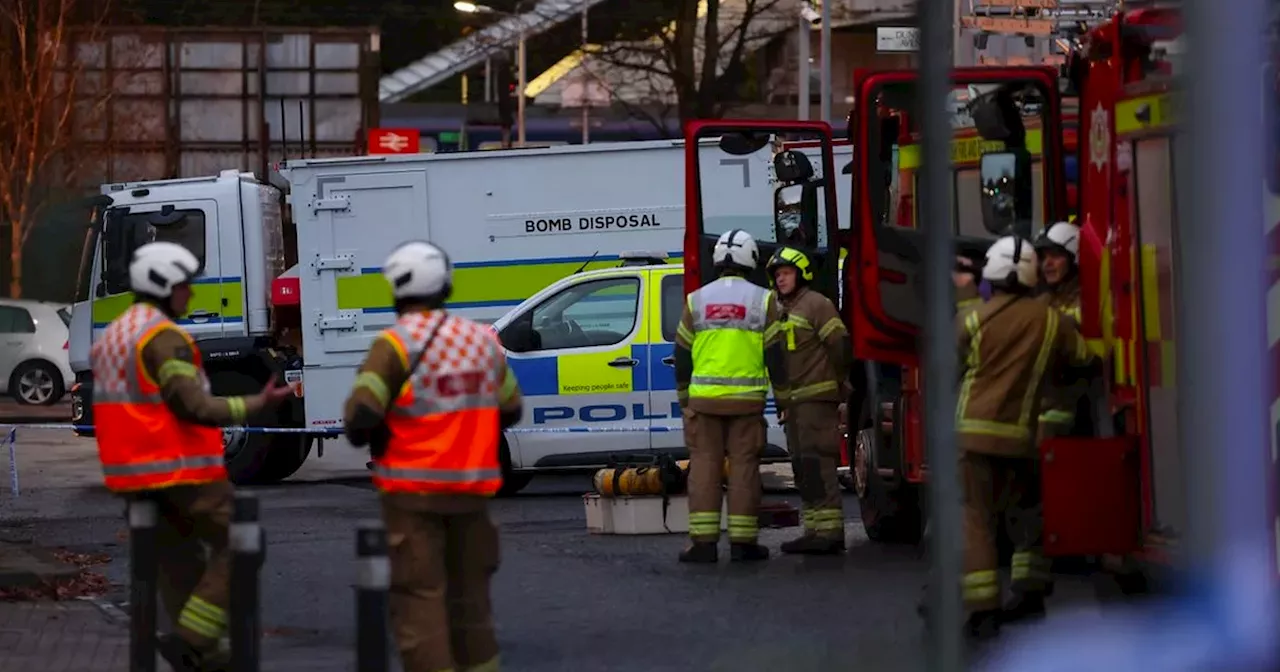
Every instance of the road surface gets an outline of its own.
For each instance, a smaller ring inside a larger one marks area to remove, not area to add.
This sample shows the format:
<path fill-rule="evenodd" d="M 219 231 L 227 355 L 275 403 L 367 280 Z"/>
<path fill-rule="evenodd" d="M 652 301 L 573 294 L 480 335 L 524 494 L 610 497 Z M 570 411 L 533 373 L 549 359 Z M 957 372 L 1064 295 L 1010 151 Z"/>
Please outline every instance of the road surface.
<path fill-rule="evenodd" d="M 518 497 L 496 500 L 491 511 L 501 530 L 502 565 L 494 581 L 495 607 L 505 669 L 538 672 L 585 670 L 651 672 L 670 670 L 917 670 L 923 662 L 924 634 L 915 610 L 926 568 L 914 549 L 870 544 L 856 518 L 856 501 L 847 499 L 849 553 L 833 558 L 777 557 L 757 566 L 683 567 L 674 558 L 685 542 L 684 536 L 594 536 L 587 534 L 581 495 L 590 487 L 587 477 L 539 477 Z M 354 634 L 354 531 L 357 521 L 378 516 L 376 497 L 368 482 L 362 453 L 334 444 L 286 484 L 254 489 L 263 500 L 269 550 L 263 572 L 264 670 L 346 671 L 352 669 Z M 114 586 L 104 598 L 119 605 L 126 599 L 127 547 L 121 504 L 97 485 L 100 478 L 93 442 L 50 430 L 21 431 L 17 447 L 21 494 L 14 499 L 6 486 L 0 496 L 0 541 L 31 540 L 41 545 L 89 553 L 107 552 L 115 559 L 102 569 Z M 761 540 L 774 549 L 795 530 L 767 530 Z M 1067 583 L 1056 598 L 1087 593 L 1087 587 Z"/>

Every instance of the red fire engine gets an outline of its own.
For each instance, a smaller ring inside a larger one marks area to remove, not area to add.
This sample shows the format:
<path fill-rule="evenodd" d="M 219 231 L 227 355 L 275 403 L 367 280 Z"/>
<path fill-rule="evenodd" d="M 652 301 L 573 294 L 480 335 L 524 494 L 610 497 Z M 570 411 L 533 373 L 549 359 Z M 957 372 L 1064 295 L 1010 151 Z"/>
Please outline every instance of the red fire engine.
<path fill-rule="evenodd" d="M 1173 85 L 1181 26 L 1174 9 L 1142 9 L 1119 14 L 1090 30 L 1066 69 L 1075 96 L 1077 199 L 1069 199 L 1064 166 L 1064 108 L 1058 71 L 1047 68 L 972 68 L 953 71 L 953 224 L 959 253 L 978 259 L 988 244 L 1011 229 L 1028 238 L 1079 208 L 1083 333 L 1109 363 L 1091 398 L 1092 436 L 1045 442 L 1045 546 L 1048 555 L 1102 557 L 1136 589 L 1145 588 L 1150 567 L 1171 565 L 1186 511 L 1174 411 L 1177 382 L 1173 362 L 1176 267 L 1172 168 L 1179 98 Z M 700 199 L 700 176 L 715 168 L 691 150 L 700 138 L 720 136 L 726 153 L 743 156 L 777 140 L 816 140 L 823 148 L 823 161 L 809 175 L 775 175 L 778 189 L 802 188 L 809 210 L 807 240 L 831 241 L 818 247 L 818 289 L 834 298 L 841 294 L 856 357 L 866 365 L 850 403 L 854 436 L 850 458 L 864 524 L 873 539 L 910 542 L 920 539 L 928 471 L 920 424 L 922 386 L 916 342 L 922 318 L 920 233 L 915 227 L 916 72 L 857 72 L 853 91 L 859 104 L 849 118 L 849 137 L 854 143 L 853 198 L 850 229 L 838 229 L 834 198 L 830 128 L 811 122 L 695 122 L 686 130 L 687 180 L 686 286 L 690 290 L 712 278 L 708 251 L 726 221 L 757 234 L 765 257 L 784 242 L 783 233 Z M 1267 245 L 1280 254 L 1280 177 L 1269 181 Z M 1272 365 L 1280 378 L 1280 346 L 1272 344 Z M 1276 430 L 1270 445 L 1274 486 Z M 978 156 L 967 159 L 974 138 Z M 847 252 L 842 274 L 836 261 Z"/>

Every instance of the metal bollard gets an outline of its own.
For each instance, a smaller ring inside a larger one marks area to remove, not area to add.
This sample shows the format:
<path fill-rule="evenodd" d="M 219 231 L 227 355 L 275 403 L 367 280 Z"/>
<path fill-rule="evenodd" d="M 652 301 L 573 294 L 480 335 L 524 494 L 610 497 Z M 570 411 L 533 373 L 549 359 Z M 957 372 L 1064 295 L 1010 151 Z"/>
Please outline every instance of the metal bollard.
<path fill-rule="evenodd" d="M 390 663 L 388 642 L 389 626 L 389 602 L 390 568 L 386 530 L 380 521 L 363 521 L 357 528 L 357 555 L 358 567 L 356 624 L 357 628 L 357 672 L 388 672 Z"/>
<path fill-rule="evenodd" d="M 153 500 L 135 499 L 128 502 L 127 515 L 131 531 L 130 558 L 131 579 L 130 592 L 130 672 L 156 672 L 157 576 L 158 561 L 156 543 L 158 516 L 158 506 Z"/>
<path fill-rule="evenodd" d="M 257 672 L 259 668 L 261 634 L 260 619 L 260 571 L 265 555 L 265 533 L 259 522 L 259 500 L 253 493 L 236 492 L 229 540 L 232 553 L 229 610 L 229 633 L 231 653 L 231 668 L 237 672 Z"/>

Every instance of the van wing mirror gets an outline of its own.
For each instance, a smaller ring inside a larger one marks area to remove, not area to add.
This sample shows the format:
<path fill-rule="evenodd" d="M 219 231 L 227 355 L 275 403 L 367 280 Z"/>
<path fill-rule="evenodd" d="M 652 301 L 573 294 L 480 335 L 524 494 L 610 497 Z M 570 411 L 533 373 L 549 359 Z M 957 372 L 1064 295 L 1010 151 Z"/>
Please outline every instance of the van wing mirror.
<path fill-rule="evenodd" d="M 522 353 L 536 350 L 540 344 L 536 333 L 533 329 L 530 315 L 525 315 L 510 323 L 499 333 L 499 340 L 506 349 L 512 352 Z"/>

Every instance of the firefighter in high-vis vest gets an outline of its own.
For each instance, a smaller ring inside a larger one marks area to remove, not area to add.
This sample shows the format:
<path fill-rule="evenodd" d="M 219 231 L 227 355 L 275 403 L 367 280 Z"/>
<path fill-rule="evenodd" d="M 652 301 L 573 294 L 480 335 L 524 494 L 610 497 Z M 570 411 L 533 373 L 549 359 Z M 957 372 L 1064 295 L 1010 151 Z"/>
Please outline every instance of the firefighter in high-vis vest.
<path fill-rule="evenodd" d="M 211 397 L 199 350 L 190 336 L 174 322 L 187 311 L 192 292 L 190 284 L 201 264 L 191 252 L 175 243 L 155 242 L 138 247 L 128 268 L 134 303 L 107 326 L 92 348 L 94 430 L 107 489 L 131 499 L 144 498 L 155 501 L 159 515 L 157 523 L 158 580 L 161 599 L 170 618 L 176 623 L 175 632 L 158 639 L 159 650 L 176 671 L 217 670 L 229 661 L 217 645 L 226 630 L 229 593 L 229 531 L 233 493 L 224 464 L 222 426 L 239 426 L 292 395 L 291 388 L 270 381 L 259 394 L 246 397 Z"/>
<path fill-rule="evenodd" d="M 1094 359 L 1073 321 L 1062 319 L 1061 313 L 1034 297 L 1038 268 L 1033 245 L 1017 237 L 1004 237 L 989 248 L 982 275 L 992 286 L 992 298 L 974 308 L 960 311 L 956 319 L 961 378 L 956 417 L 963 497 L 964 569 L 962 595 L 968 616 L 965 635 L 981 640 L 996 635 L 1003 619 L 996 539 L 999 518 L 1015 510 L 1036 509 L 1039 489 L 1032 486 L 1038 477 L 1036 447 L 1037 418 L 1049 374 L 1060 364 L 1084 366 Z"/>
<path fill-rule="evenodd" d="M 785 247 L 778 250 L 768 262 L 766 270 L 777 293 L 782 314 L 781 326 L 789 385 L 784 387 L 774 382 L 775 395 L 785 400 L 786 410 L 779 413 L 785 430 L 796 484 L 803 504 L 803 535 L 781 545 L 781 552 L 792 554 L 832 554 L 841 552 L 845 547 L 842 491 L 838 479 L 840 443 L 840 404 L 850 396 L 849 374 L 851 350 L 847 331 L 834 304 L 826 297 L 808 287 L 814 277 L 809 258 L 800 249 Z"/>
<path fill-rule="evenodd" d="M 488 503 L 503 483 L 500 455 L 501 431 L 520 421 L 523 398 L 497 337 L 485 326 L 447 313 L 443 308 L 452 291 L 452 266 L 445 252 L 431 243 L 412 241 L 395 249 L 383 265 L 398 317 L 394 326 L 378 335 L 359 371 L 344 412 L 346 435 L 355 447 L 369 446 L 374 459 L 373 481 L 380 491 L 391 565 L 390 609 L 404 672 L 498 671 L 498 649 L 491 612 L 490 581 L 499 564 L 498 533 L 488 514 Z"/>
<path fill-rule="evenodd" d="M 677 392 L 683 411 L 684 439 L 691 455 L 688 481 L 690 546 L 678 555 L 681 562 L 710 563 L 718 562 L 724 461 L 728 457 L 728 520 L 731 560 L 755 561 L 768 559 L 768 548 L 758 544 L 758 510 L 761 496 L 760 457 L 766 445 L 766 423 L 763 414 L 771 380 L 784 388 L 788 383 L 780 338 L 780 313 L 774 294 L 744 277 L 757 267 L 760 255 L 755 240 L 743 230 L 733 230 L 720 236 L 711 253 L 720 277 L 689 295 L 677 330 L 674 355 Z"/>
<path fill-rule="evenodd" d="M 1011 598 L 1004 608 L 1004 622 L 1042 617 L 1045 613 L 1045 599 L 1053 590 L 1051 564 L 1042 553 L 1043 519 L 1041 505 L 1039 470 L 1025 485 L 1029 490 L 1018 499 L 1028 506 L 1011 508 L 1006 525 L 1015 548 L 1011 561 Z M 1034 242 L 1039 259 L 1040 297 L 1060 313 L 1061 318 L 1079 327 L 1081 320 L 1081 311 L 1078 263 L 1079 229 L 1069 222 L 1057 222 L 1044 231 Z M 1049 373 L 1038 422 L 1037 444 L 1048 438 L 1070 435 L 1074 430 L 1077 406 L 1081 398 L 1087 395 L 1087 379 L 1079 375 L 1077 368 L 1061 363 Z"/>

